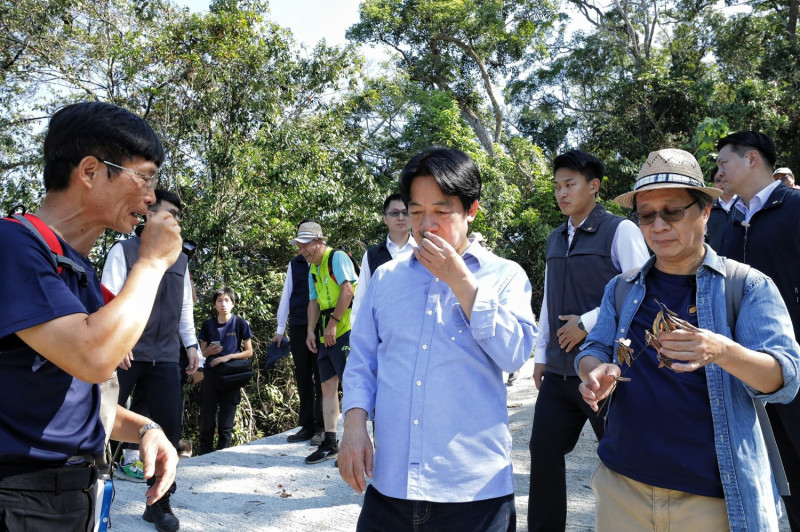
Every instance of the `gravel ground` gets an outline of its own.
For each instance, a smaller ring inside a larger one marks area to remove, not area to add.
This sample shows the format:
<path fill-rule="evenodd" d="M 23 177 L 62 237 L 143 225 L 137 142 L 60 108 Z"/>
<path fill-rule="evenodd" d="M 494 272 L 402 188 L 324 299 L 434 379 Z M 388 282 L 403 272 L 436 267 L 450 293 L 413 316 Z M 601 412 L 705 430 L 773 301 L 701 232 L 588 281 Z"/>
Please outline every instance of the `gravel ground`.
<path fill-rule="evenodd" d="M 354 531 L 362 498 L 345 485 L 331 461 L 311 466 L 303 464 L 303 458 L 314 450 L 304 443 L 286 444 L 286 436 L 294 430 L 237 447 L 181 461 L 178 472 L 178 491 L 172 498 L 172 507 L 181 522 L 181 530 L 194 531 L 250 530 L 261 531 Z M 509 420 L 513 439 L 513 456 L 518 530 L 526 531 L 527 505 L 530 465 L 528 448 L 536 391 L 531 378 L 532 369 L 528 363 L 522 370 L 522 377 L 508 389 Z M 568 511 L 567 531 L 590 531 L 594 529 L 594 498 L 589 484 L 591 475 L 597 465 L 596 442 L 591 429 L 587 424 L 575 449 L 567 458 Z M 129 532 L 155 530 L 140 517 L 144 508 L 144 485 L 116 480 L 116 496 L 112 509 L 111 532 Z M 781 531 L 790 531 L 784 518 L 781 522 Z"/>

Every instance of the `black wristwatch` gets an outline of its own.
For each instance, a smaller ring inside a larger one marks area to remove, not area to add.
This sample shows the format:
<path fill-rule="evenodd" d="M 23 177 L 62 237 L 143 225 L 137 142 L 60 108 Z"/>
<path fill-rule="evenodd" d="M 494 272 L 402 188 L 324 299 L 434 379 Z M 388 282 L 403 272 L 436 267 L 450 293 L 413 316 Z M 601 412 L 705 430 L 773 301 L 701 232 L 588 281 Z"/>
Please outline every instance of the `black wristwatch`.
<path fill-rule="evenodd" d="M 584 332 L 586 332 L 586 330 L 581 318 L 579 316 L 579 319 L 577 325 L 580 330 Z"/>

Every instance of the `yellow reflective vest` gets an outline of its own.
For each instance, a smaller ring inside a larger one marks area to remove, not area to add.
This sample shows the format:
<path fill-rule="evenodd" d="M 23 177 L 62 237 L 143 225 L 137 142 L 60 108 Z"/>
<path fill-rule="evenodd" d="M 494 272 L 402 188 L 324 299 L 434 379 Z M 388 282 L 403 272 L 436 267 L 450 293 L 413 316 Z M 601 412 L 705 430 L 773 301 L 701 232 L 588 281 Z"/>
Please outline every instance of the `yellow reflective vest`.
<path fill-rule="evenodd" d="M 320 265 L 310 264 L 310 273 L 317 293 L 317 300 L 321 310 L 322 332 L 326 328 L 329 318 L 337 303 L 341 291 L 340 287 L 337 283 L 331 276 L 328 266 L 329 262 L 329 255 L 335 251 L 333 248 L 327 247 L 323 255 Z M 351 324 L 350 320 L 351 308 L 347 308 L 337 325 L 336 338 L 351 330 Z M 357 283 L 352 281 L 354 296 Z M 322 335 L 319 340 L 323 340 Z"/>

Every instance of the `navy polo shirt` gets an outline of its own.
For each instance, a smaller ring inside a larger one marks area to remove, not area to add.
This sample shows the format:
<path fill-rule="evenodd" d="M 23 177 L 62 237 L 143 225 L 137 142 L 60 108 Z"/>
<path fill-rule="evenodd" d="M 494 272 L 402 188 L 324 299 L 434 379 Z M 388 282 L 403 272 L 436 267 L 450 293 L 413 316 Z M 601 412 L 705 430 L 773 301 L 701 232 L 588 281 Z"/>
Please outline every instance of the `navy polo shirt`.
<path fill-rule="evenodd" d="M 72 456 L 101 453 L 104 446 L 104 430 L 99 416 L 100 398 L 99 386 L 86 383 L 74 378 L 24 344 L 15 333 L 60 317 L 76 313 L 91 314 L 102 306 L 103 298 L 99 280 L 91 263 L 60 239 L 65 255 L 86 269 L 88 283 L 82 284 L 68 268 L 58 275 L 47 249 L 30 230 L 18 223 L 2 220 L 0 226 L 0 285 L 0 291 L 6 304 L 6 313 L 0 324 L 0 446 L 0 463 L 41 463 L 49 465 L 62 465 Z"/>

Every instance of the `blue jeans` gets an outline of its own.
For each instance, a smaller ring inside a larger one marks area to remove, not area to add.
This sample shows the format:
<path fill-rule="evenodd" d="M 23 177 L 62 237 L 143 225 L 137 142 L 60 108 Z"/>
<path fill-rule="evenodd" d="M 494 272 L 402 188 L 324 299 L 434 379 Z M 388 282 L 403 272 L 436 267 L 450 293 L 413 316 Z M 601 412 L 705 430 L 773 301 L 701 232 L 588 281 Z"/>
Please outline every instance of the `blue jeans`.
<path fill-rule="evenodd" d="M 409 531 L 498 532 L 512 532 L 516 530 L 516 514 L 513 494 L 497 498 L 461 503 L 441 503 L 400 499 L 385 496 L 370 484 L 366 491 L 357 526 L 357 532 L 405 532 Z"/>

